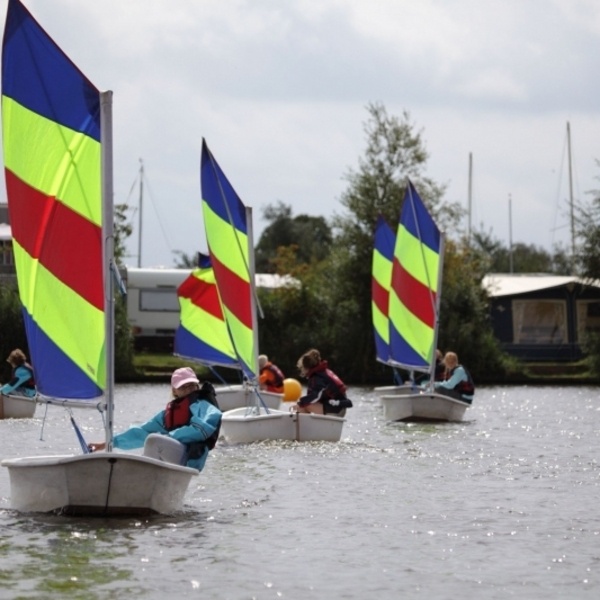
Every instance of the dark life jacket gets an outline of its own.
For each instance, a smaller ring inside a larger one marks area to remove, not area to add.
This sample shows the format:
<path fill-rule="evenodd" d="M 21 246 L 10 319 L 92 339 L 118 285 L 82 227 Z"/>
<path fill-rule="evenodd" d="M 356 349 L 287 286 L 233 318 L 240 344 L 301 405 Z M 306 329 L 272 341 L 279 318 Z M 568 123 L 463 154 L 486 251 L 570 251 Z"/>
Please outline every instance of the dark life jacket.
<path fill-rule="evenodd" d="M 326 402 L 331 399 L 341 400 L 343 408 L 348 408 L 352 407 L 352 401 L 346 397 L 346 387 L 342 380 L 331 370 L 327 366 L 327 361 L 321 361 L 321 363 L 312 369 L 308 374 L 308 386 L 309 390 L 321 390 L 321 400 Z"/>
<path fill-rule="evenodd" d="M 167 404 L 164 416 L 164 425 L 168 432 L 187 425 L 190 423 L 192 414 L 190 408 L 193 403 L 205 400 L 220 410 L 216 397 L 216 393 L 212 384 L 205 381 L 201 388 L 182 398 L 176 398 Z M 205 446 L 211 451 L 215 446 L 220 434 L 221 422 L 218 426 L 214 433 L 205 440 L 201 442 L 194 442 L 187 445 L 189 458 L 198 458 L 202 453 Z"/>
<path fill-rule="evenodd" d="M 470 374 L 464 366 L 462 366 L 467 376 L 467 381 L 462 381 L 457 384 L 454 389 L 460 393 L 466 395 L 474 395 L 475 390 L 475 386 L 472 378 Z M 449 374 L 449 379 L 452 375 L 457 367 L 455 367 Z"/>

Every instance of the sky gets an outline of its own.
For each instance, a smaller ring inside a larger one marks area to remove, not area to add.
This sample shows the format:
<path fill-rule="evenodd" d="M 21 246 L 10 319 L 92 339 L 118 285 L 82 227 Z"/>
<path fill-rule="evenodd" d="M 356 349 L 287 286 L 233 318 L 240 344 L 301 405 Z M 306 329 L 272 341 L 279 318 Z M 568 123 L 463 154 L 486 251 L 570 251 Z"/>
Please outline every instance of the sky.
<path fill-rule="evenodd" d="M 116 203 L 128 203 L 134 232 L 127 244 L 127 265 L 148 267 L 173 266 L 177 250 L 188 255 L 207 250 L 201 213 L 199 166 L 202 137 L 245 204 L 253 207 L 255 244 L 267 224 L 261 216 L 265 207 L 281 202 L 291 206 L 293 214 L 330 217 L 346 212 L 339 199 L 348 187 L 346 174 L 357 170 L 366 148 L 365 125 L 369 103 L 381 103 L 389 115 L 400 116 L 407 111 L 429 154 L 423 173 L 446 187 L 445 199 L 471 209 L 462 226 L 482 229 L 506 244 L 520 242 L 551 250 L 556 243 L 571 248 L 566 130 L 570 123 L 574 202 L 590 201 L 592 190 L 600 189 L 600 79 L 597 66 L 600 47 L 600 3 L 595 0 L 238 0 L 24 0 L 24 4 L 59 46 L 100 90 L 113 90 L 114 186 Z M 142 198 L 141 261 L 139 257 L 140 194 Z M 8 0 L 0 0 L 3 29 Z M 139 186 L 141 165 L 144 170 L 142 195 Z M 0 202 L 7 201 L 1 182 Z"/>

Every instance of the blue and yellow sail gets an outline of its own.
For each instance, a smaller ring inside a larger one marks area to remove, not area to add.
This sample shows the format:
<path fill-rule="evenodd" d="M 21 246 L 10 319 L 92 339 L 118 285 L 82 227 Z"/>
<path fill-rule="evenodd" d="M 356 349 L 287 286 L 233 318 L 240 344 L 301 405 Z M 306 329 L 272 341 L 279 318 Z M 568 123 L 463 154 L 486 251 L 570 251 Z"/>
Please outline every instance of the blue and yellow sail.
<path fill-rule="evenodd" d="M 439 230 L 411 182 L 408 181 L 396 237 L 389 302 L 391 361 L 397 366 L 413 370 L 424 371 L 430 370 L 434 360 L 437 337 L 439 299 L 443 250 L 443 238 Z"/>
<path fill-rule="evenodd" d="M 375 341 L 376 357 L 378 361 L 388 363 L 390 358 L 389 311 L 389 297 L 391 282 L 395 240 L 395 234 L 381 214 L 376 225 L 374 245 L 372 260 L 372 317 Z"/>
<path fill-rule="evenodd" d="M 5 176 L 19 290 L 30 354 L 38 390 L 43 395 L 67 398 L 93 398 L 102 394 L 106 376 L 101 177 L 100 93 L 44 31 L 19 0 L 9 0 L 2 49 L 2 121 Z"/>
<path fill-rule="evenodd" d="M 209 257 L 202 255 L 198 265 L 177 289 L 180 306 L 180 324 L 176 332 L 174 343 L 174 353 L 181 356 L 209 366 L 220 366 L 240 368 L 224 317 L 213 268 Z"/>
<path fill-rule="evenodd" d="M 246 208 L 219 166 L 203 139 L 201 161 L 201 184 L 203 215 L 206 234 L 214 274 L 231 340 L 243 374 L 250 379 L 256 378 L 258 369 L 257 358 L 256 313 L 254 291 L 253 271 L 251 263 L 253 249 L 251 242 L 251 225 L 248 221 Z"/>

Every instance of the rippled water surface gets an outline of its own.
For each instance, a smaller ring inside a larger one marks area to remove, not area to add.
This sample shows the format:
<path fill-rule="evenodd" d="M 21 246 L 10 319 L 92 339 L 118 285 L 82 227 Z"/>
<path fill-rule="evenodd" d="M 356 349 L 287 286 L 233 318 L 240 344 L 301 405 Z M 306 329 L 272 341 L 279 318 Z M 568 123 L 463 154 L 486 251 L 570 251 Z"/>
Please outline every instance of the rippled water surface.
<path fill-rule="evenodd" d="M 183 514 L 142 520 L 111 520 L 22 515 L 11 511 L 8 470 L 0 468 L 0 598 L 83 598 L 87 600 L 115 598 L 292 599 L 497 599 L 600 598 L 600 466 L 600 404 L 598 388 L 532 387 L 480 388 L 463 424 L 414 424 L 386 423 L 375 395 L 369 389 L 351 388 L 355 407 L 349 411 L 341 443 L 264 443 L 241 446 L 220 444 L 210 457 L 205 471 L 191 482 Z M 44 407 L 38 407 L 35 420 L 0 420 L 0 457 L 80 451 L 65 409 L 50 408 L 44 421 Z M 167 400 L 165 386 L 133 385 L 117 387 L 117 431 L 158 411 Z M 87 441 L 103 440 L 102 420 L 95 410 L 74 413 Z"/>

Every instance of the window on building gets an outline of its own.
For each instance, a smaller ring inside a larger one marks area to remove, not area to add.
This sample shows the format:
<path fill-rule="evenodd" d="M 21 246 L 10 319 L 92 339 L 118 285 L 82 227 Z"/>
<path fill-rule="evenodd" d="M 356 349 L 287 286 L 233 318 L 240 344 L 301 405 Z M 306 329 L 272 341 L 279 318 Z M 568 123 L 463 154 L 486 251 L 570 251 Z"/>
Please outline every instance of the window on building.
<path fill-rule="evenodd" d="M 513 340 L 515 344 L 562 344 L 568 341 L 567 331 L 566 306 L 566 301 L 562 300 L 513 300 L 512 304 L 513 324 Z"/>
<path fill-rule="evenodd" d="M 577 316 L 577 342 L 580 343 L 584 342 L 586 332 L 591 332 L 600 333 L 600 300 L 578 300 L 576 304 Z"/>

